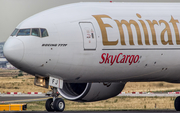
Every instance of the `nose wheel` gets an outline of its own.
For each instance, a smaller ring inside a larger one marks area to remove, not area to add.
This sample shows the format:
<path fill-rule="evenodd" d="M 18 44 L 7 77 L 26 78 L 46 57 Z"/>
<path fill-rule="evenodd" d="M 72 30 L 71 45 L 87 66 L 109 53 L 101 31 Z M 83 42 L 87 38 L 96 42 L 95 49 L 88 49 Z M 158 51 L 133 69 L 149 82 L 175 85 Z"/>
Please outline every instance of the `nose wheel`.
<path fill-rule="evenodd" d="M 57 93 L 57 88 L 53 88 L 52 91 L 52 95 L 51 95 L 53 98 L 48 99 L 46 102 L 45 106 L 47 111 L 51 112 L 55 111 L 59 112 L 63 112 L 65 108 L 65 103 L 63 99 L 61 98 L 57 98 L 59 95 L 59 93 Z"/>
<path fill-rule="evenodd" d="M 55 111 L 59 111 L 60 112 L 64 111 L 65 105 L 64 100 L 60 98 L 57 98 L 55 101 L 53 106 Z"/>
<path fill-rule="evenodd" d="M 53 98 L 51 98 L 47 100 L 45 106 L 47 111 L 50 112 L 56 111 L 59 112 L 63 112 L 65 108 L 65 103 L 63 99 L 61 98 L 56 98 L 54 102 L 53 103 Z"/>
<path fill-rule="evenodd" d="M 53 103 L 53 99 L 51 98 L 47 100 L 45 106 L 47 111 L 54 111 Z"/>

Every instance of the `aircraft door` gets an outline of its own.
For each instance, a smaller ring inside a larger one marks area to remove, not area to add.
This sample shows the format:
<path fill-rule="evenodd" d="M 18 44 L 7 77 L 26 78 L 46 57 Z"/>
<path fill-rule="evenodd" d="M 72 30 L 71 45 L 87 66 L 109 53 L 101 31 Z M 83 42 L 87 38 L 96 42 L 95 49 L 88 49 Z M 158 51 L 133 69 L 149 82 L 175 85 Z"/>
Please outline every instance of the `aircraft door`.
<path fill-rule="evenodd" d="M 83 39 L 84 50 L 96 50 L 97 43 L 96 34 L 92 23 L 90 22 L 81 22 L 80 25 L 82 31 Z"/>

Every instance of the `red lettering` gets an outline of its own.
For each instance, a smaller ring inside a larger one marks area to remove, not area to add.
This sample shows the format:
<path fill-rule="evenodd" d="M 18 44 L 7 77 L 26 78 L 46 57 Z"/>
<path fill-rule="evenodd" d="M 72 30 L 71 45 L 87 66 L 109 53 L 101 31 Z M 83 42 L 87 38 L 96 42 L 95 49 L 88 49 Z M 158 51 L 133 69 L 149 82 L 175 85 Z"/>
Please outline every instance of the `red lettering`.
<path fill-rule="evenodd" d="M 130 56 L 131 55 L 127 55 L 125 62 L 126 64 L 127 62 L 127 61 Z"/>
<path fill-rule="evenodd" d="M 109 54 L 107 52 L 106 61 L 105 59 L 105 64 L 108 63 L 109 63 Z"/>
<path fill-rule="evenodd" d="M 111 58 L 110 62 L 112 65 L 113 56 L 114 55 L 110 55 L 109 58 Z"/>
<path fill-rule="evenodd" d="M 115 55 L 114 60 L 112 55 L 111 60 L 111 64 L 112 66 L 117 58 L 117 55 Z"/>
<path fill-rule="evenodd" d="M 137 63 L 139 60 L 139 55 L 136 55 L 134 59 L 134 63 Z"/>
<path fill-rule="evenodd" d="M 123 55 L 123 57 L 120 62 L 120 63 L 124 63 L 125 59 L 126 59 L 126 55 Z"/>
<path fill-rule="evenodd" d="M 120 63 L 120 61 L 118 62 L 120 55 L 122 55 L 122 53 L 119 53 L 116 59 L 116 63 Z"/>
<path fill-rule="evenodd" d="M 115 62 L 118 63 L 129 63 L 129 65 L 132 65 L 132 63 L 137 63 L 139 60 L 139 55 L 123 55 L 123 53 L 119 53 L 118 55 L 109 55 L 109 53 L 103 53 L 101 56 L 102 61 L 98 62 L 101 64 L 105 63 L 106 65 L 106 63 L 109 64 L 109 62 L 111 67 Z M 122 55 L 122 59 L 120 59 L 121 57 L 120 56 Z"/>
<path fill-rule="evenodd" d="M 134 55 L 131 55 L 129 59 L 129 65 L 131 65 L 133 63 L 134 59 Z"/>
<path fill-rule="evenodd" d="M 98 63 L 102 64 L 105 60 L 104 54 L 105 56 L 106 54 L 107 53 L 103 53 L 101 56 L 101 57 L 103 61 Z"/>

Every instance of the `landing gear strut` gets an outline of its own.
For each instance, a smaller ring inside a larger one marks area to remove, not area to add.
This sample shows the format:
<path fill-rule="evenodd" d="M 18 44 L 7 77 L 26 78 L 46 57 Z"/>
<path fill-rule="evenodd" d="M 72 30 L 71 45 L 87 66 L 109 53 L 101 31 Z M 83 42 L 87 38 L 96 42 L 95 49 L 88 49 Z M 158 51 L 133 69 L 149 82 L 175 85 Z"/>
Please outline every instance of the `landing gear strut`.
<path fill-rule="evenodd" d="M 48 99 L 46 102 L 45 106 L 47 111 L 52 111 L 50 112 L 55 111 L 61 112 L 64 111 L 65 107 L 65 104 L 63 99 L 59 98 L 58 99 L 59 93 L 57 93 L 57 88 L 53 87 L 52 90 L 52 94 L 51 95 L 53 98 Z"/>

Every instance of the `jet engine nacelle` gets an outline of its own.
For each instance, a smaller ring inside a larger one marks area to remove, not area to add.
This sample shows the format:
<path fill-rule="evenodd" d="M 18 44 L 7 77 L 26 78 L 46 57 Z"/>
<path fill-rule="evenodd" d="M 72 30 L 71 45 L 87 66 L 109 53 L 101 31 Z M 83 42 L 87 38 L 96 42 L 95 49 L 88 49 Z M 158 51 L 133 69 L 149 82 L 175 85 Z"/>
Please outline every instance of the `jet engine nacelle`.
<path fill-rule="evenodd" d="M 64 83 L 63 85 L 63 89 L 58 89 L 58 92 L 65 98 L 69 100 L 76 101 L 85 102 L 83 101 L 88 102 L 97 101 L 107 99 L 118 95 L 123 89 L 125 85 L 125 83 Z"/>

